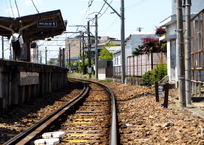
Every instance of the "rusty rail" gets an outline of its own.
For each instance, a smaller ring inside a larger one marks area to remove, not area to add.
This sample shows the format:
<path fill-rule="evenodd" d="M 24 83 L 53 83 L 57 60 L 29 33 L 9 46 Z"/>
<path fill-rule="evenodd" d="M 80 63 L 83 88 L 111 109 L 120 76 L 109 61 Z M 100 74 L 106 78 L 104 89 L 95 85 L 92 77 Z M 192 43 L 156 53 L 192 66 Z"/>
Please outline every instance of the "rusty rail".
<path fill-rule="evenodd" d="M 96 83 L 104 87 L 107 91 L 108 92 L 110 93 L 111 103 L 111 116 L 112 116 L 111 120 L 111 124 L 110 139 L 110 145 L 117 145 L 118 141 L 118 124 L 117 113 L 116 102 L 115 97 L 112 91 L 106 86 L 100 83 L 91 81 L 90 82 Z"/>
<path fill-rule="evenodd" d="M 13 145 L 13 144 L 17 145 L 28 144 L 34 139 L 41 134 L 42 134 L 45 129 L 50 126 L 50 124 L 59 118 L 73 106 L 80 100 L 89 92 L 89 86 L 84 83 L 82 83 L 84 87 L 81 93 L 76 97 L 64 105 L 60 108 L 55 111 L 40 121 L 25 131 L 19 134 L 13 138 L 3 144 L 4 145 Z M 110 93 L 111 103 L 111 113 L 112 117 L 111 121 L 110 140 L 110 144 L 113 145 L 117 145 L 118 141 L 117 135 L 118 136 L 117 120 L 116 101 L 112 91 L 106 86 L 100 83 L 95 82 L 91 81 L 87 81 L 89 82 L 96 83 L 102 86 Z"/>
<path fill-rule="evenodd" d="M 89 86 L 84 83 L 82 83 L 84 87 L 81 93 L 73 99 L 55 111 L 37 123 L 28 129 L 21 133 L 16 136 L 3 144 L 4 145 L 18 145 L 27 144 L 33 139 L 40 134 L 53 122 L 58 119 L 61 115 L 67 111 L 75 104 L 85 96 L 86 96 L 89 90 Z"/>

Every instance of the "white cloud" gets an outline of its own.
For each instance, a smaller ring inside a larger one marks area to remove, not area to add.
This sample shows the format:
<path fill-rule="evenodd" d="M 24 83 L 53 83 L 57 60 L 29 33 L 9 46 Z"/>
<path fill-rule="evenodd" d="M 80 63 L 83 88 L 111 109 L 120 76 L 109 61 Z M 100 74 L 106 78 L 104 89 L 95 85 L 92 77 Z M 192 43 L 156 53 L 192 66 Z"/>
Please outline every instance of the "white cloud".
<path fill-rule="evenodd" d="M 25 0 L 24 3 L 25 5 L 30 6 L 28 5 L 33 5 L 31 0 Z M 33 0 L 34 4 L 37 5 L 44 3 L 41 1 L 43 0 Z"/>

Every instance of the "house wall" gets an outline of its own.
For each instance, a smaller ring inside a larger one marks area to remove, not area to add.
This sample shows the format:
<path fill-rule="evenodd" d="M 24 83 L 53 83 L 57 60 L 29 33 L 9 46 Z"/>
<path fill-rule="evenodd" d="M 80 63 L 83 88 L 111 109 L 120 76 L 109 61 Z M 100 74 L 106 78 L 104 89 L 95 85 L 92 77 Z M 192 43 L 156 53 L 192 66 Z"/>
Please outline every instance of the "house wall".
<path fill-rule="evenodd" d="M 69 57 L 69 43 L 70 45 L 70 57 L 78 57 L 80 53 L 80 43 L 81 39 L 79 38 L 68 38 L 66 39 L 65 54 L 65 59 L 68 59 Z M 82 49 L 82 46 L 81 47 Z"/>
<path fill-rule="evenodd" d="M 177 35 L 175 30 L 177 29 L 176 17 L 172 14 L 176 14 L 176 0 L 171 0 L 171 16 L 167 19 L 165 21 L 161 22 L 161 26 L 165 26 L 167 29 L 167 34 L 166 38 L 162 39 L 167 41 L 167 64 L 169 80 L 172 81 L 178 81 L 177 60 L 178 56 L 177 55 L 177 48 L 176 37 L 170 37 L 174 35 L 175 36 Z M 192 14 L 191 17 L 192 18 L 195 14 L 196 13 L 200 12 L 204 7 L 204 5 L 203 0 L 192 0 L 191 13 Z M 184 20 L 185 21 L 185 13 L 183 10 Z M 185 22 L 183 24 L 184 30 L 186 29 L 185 26 Z M 197 22 L 195 20 L 195 26 Z M 186 34 L 185 32 L 184 35 Z M 185 43 L 184 44 L 185 46 Z"/>
<path fill-rule="evenodd" d="M 124 49 L 128 49 L 127 54 L 126 52 L 126 57 L 127 57 L 132 55 L 132 51 L 135 51 L 135 48 L 138 48 L 138 45 L 142 45 L 142 41 L 141 38 L 146 38 L 144 37 L 150 36 L 154 37 L 155 35 L 152 31 L 152 33 L 147 32 L 149 33 L 144 33 L 140 32 L 140 33 L 131 34 L 130 37 L 130 39 L 126 41 L 126 47 L 128 47 Z"/>
<path fill-rule="evenodd" d="M 116 78 L 121 78 L 121 60 L 122 62 L 121 57 L 121 51 L 117 51 L 119 52 L 115 52 L 113 55 L 113 77 Z"/>
<path fill-rule="evenodd" d="M 126 40 L 125 51 L 125 74 L 128 75 L 128 57 L 131 56 L 132 56 L 132 52 L 136 50 L 137 47 L 138 49 L 138 45 L 142 45 L 142 41 L 141 38 L 146 38 L 144 37 L 150 36 L 154 37 L 156 35 L 152 33 L 154 32 L 150 33 L 144 33 L 140 32 L 138 33 L 132 34 L 130 35 L 128 40 Z"/>
<path fill-rule="evenodd" d="M 175 21 L 174 23 L 173 23 L 170 25 L 168 25 L 167 30 L 167 35 L 175 35 L 177 33 L 175 32 L 177 25 Z"/>
<path fill-rule="evenodd" d="M 168 50 L 169 54 L 168 52 L 169 56 L 170 56 L 168 62 L 169 60 L 168 67 L 168 71 L 169 69 L 168 75 L 170 76 L 169 79 L 171 81 L 178 81 L 178 76 L 176 75 L 178 70 L 177 69 L 177 57 L 176 48 L 177 48 L 176 44 L 176 40 L 174 39 L 175 40 L 170 40 L 168 43 L 170 46 Z"/>

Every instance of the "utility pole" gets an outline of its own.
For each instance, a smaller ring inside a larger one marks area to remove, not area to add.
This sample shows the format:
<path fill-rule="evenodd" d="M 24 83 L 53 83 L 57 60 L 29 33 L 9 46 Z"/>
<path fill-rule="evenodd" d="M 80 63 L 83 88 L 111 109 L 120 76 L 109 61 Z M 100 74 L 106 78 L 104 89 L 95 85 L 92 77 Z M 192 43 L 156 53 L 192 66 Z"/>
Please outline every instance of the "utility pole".
<path fill-rule="evenodd" d="M 122 70 L 121 78 L 121 82 L 124 83 L 125 83 L 125 25 L 124 10 L 124 0 L 121 0 L 121 15 L 117 13 L 117 11 L 110 6 L 107 2 L 106 0 L 103 1 L 121 18 L 121 51 L 122 59 L 121 72 Z"/>
<path fill-rule="evenodd" d="M 42 52 L 40 50 L 40 64 L 42 64 Z"/>
<path fill-rule="evenodd" d="M 4 37 L 2 35 L 2 59 L 4 59 Z"/>
<path fill-rule="evenodd" d="M 39 60 L 38 54 L 39 56 L 39 51 L 37 47 L 37 54 L 36 58 L 37 56 L 36 60 L 37 58 L 37 63 L 39 63 L 39 62 L 38 58 Z"/>
<path fill-rule="evenodd" d="M 96 28 L 95 33 L 95 76 L 97 80 L 98 78 L 98 19 L 96 14 L 95 17 L 95 30 Z"/>
<path fill-rule="evenodd" d="M 70 43 L 69 46 L 69 67 L 71 67 L 71 53 L 70 55 L 71 50 Z"/>
<path fill-rule="evenodd" d="M 186 102 L 187 104 L 191 104 L 191 85 L 192 87 L 191 82 L 191 23 L 190 19 L 191 11 L 191 0 L 185 0 L 185 4 L 186 26 L 186 39 L 185 44 L 186 42 L 185 60 L 185 68 L 186 66 L 185 73 L 186 89 L 185 88 L 186 92 Z"/>
<path fill-rule="evenodd" d="M 91 72 L 92 74 L 91 67 L 91 60 L 90 56 L 91 58 L 90 54 L 91 48 L 90 35 L 90 29 L 89 20 L 87 24 L 88 30 L 88 68 L 89 80 L 91 77 Z"/>
<path fill-rule="evenodd" d="M 84 32 L 82 32 L 82 42 L 83 40 L 82 48 L 82 52 L 83 50 L 82 54 L 82 58 L 83 72 L 83 76 L 85 73 L 85 60 L 84 56 L 85 58 L 84 53 L 84 43 L 85 45 L 84 38 Z"/>
<path fill-rule="evenodd" d="M 178 72 L 178 86 L 179 102 L 181 108 L 186 107 L 186 103 L 185 90 L 185 74 L 184 57 L 184 39 L 183 26 L 183 22 L 182 5 L 182 0 L 176 0 L 177 12 L 177 44 L 177 58 L 178 66 L 177 64 Z"/>
<path fill-rule="evenodd" d="M 65 48 L 63 48 L 62 51 L 62 67 L 65 67 Z"/>
<path fill-rule="evenodd" d="M 125 20 L 124 15 L 124 0 L 121 0 L 121 47 L 122 61 L 122 83 L 125 83 L 125 27 L 124 18 Z"/>
<path fill-rule="evenodd" d="M 82 40 L 81 39 L 82 39 L 80 35 L 80 53 L 79 53 L 79 57 L 81 57 L 83 55 L 81 54 L 82 47 L 81 45 L 83 42 L 81 42 Z M 80 34 L 81 35 L 81 34 Z"/>
<path fill-rule="evenodd" d="M 140 33 L 141 32 L 143 28 L 142 27 L 138 27 L 137 29 Z"/>
<path fill-rule="evenodd" d="M 59 47 L 59 66 L 61 67 L 62 66 L 61 59 L 61 47 Z"/>
<path fill-rule="evenodd" d="M 47 64 L 47 47 L 45 47 L 45 64 Z"/>

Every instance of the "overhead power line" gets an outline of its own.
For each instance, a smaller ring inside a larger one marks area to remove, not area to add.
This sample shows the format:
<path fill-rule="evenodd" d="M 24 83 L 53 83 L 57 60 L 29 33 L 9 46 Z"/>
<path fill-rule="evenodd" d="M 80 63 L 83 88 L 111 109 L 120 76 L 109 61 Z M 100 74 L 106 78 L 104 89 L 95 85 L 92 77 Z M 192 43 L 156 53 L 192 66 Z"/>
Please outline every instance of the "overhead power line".
<path fill-rule="evenodd" d="M 101 12 L 105 5 L 105 1 L 99 12 L 97 13 L 101 13 Z"/>
<path fill-rule="evenodd" d="M 104 0 L 105 3 L 109 6 L 105 11 L 108 11 L 106 10 L 110 7 L 119 17 L 121 17 L 119 13 L 109 4 L 111 4 L 113 0 L 109 3 L 107 3 L 107 0 Z M 104 12 L 104 13 L 105 13 L 106 12 Z"/>
<path fill-rule="evenodd" d="M 15 4 L 17 9 L 18 15 L 20 18 L 20 15 L 18 7 L 16 0 L 15 0 Z"/>
<path fill-rule="evenodd" d="M 38 13 L 39 13 L 39 12 L 34 2 L 32 1 L 34 0 L 31 0 L 33 5 Z"/>
<path fill-rule="evenodd" d="M 80 24 L 84 24 L 86 22 L 82 22 L 86 20 L 86 17 L 87 13 L 85 13 L 82 20 Z M 91 8 L 89 7 L 87 7 L 86 12 Z M 80 27 L 77 27 L 76 31 L 78 31 Z"/>
<path fill-rule="evenodd" d="M 149 0 L 142 0 L 137 3 L 133 5 L 125 7 L 126 9 L 127 10 L 128 10 L 135 7 L 139 6 L 148 1 Z"/>
<path fill-rule="evenodd" d="M 94 0 L 91 0 L 91 2 L 89 2 L 88 6 L 89 8 L 92 4 Z"/>
<path fill-rule="evenodd" d="M 12 13 L 12 14 L 14 18 L 14 14 L 11 2 L 11 0 L 9 0 Z"/>

